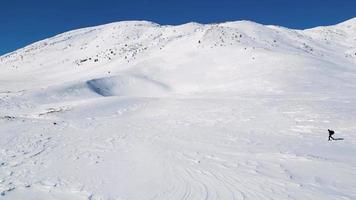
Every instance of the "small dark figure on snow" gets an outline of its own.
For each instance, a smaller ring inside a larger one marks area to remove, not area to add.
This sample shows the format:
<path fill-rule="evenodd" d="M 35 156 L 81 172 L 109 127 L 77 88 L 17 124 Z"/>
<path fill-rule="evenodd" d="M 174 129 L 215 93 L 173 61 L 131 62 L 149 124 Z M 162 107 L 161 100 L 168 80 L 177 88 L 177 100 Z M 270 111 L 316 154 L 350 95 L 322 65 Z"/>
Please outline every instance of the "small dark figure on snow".
<path fill-rule="evenodd" d="M 331 136 L 335 134 L 336 133 L 332 130 L 328 129 L 329 135 L 328 141 L 329 140 L 330 142 L 331 139 L 334 140 L 336 139 Z"/>

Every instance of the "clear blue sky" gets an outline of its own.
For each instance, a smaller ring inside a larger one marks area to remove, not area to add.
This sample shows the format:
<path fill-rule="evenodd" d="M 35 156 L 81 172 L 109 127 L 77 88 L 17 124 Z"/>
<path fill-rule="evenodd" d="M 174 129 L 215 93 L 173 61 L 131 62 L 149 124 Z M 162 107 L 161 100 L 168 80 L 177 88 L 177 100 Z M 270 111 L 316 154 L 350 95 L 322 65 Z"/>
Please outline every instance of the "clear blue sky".
<path fill-rule="evenodd" d="M 73 29 L 103 24 L 115 21 L 130 20 L 147 20 L 162 24 L 179 24 L 193 21 L 203 23 L 208 23 L 229 21 L 246 19 L 258 22 L 264 24 L 270 24 L 279 25 L 292 28 L 307 28 L 322 25 L 329 25 L 337 23 L 356 16 L 356 0 L 236 0 L 115 0 L 0 0 L 0 55 L 17 49 L 33 42 Z"/>

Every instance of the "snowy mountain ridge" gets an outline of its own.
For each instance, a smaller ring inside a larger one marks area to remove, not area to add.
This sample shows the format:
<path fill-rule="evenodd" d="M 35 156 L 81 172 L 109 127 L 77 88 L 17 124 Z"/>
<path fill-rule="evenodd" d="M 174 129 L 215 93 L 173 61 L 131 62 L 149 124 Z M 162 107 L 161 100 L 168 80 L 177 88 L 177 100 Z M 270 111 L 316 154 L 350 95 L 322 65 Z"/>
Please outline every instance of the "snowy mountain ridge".
<path fill-rule="evenodd" d="M 174 56 L 192 54 L 201 54 L 207 55 L 222 48 L 230 52 L 231 57 L 235 55 L 240 56 L 245 49 L 243 55 L 253 60 L 260 55 L 270 52 L 278 54 L 283 53 L 296 54 L 301 57 L 315 57 L 330 62 L 338 58 L 342 58 L 346 65 L 355 64 L 356 60 L 355 50 L 356 42 L 355 36 L 356 35 L 355 18 L 337 25 L 304 30 L 294 30 L 273 26 L 264 26 L 253 22 L 245 21 L 229 22 L 218 24 L 203 25 L 196 23 L 190 23 L 178 26 L 161 26 L 152 22 L 138 21 L 119 22 L 100 26 L 70 31 L 36 43 L 14 52 L 0 57 L 0 61 L 2 72 L 11 75 L 24 70 L 29 75 L 33 73 L 40 75 L 36 79 L 47 78 L 53 80 L 53 74 L 62 73 L 70 75 L 86 72 L 94 69 L 101 72 L 104 77 L 127 70 L 128 66 L 137 66 L 148 60 L 153 60 L 159 57 Z M 237 63 L 243 67 L 249 64 L 245 63 Z"/>

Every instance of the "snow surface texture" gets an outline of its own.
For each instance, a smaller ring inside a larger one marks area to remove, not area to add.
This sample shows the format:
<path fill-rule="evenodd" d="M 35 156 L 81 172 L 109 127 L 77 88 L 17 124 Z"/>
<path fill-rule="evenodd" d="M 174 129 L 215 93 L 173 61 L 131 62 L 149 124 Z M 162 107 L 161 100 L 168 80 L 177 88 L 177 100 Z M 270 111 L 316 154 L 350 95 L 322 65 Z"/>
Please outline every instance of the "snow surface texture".
<path fill-rule="evenodd" d="M 242 21 L 203 25 L 192 23 L 176 26 L 165 26 L 143 21 L 128 21 L 71 31 L 36 43 L 0 57 L 0 199 L 50 200 L 55 199 L 117 200 L 168 199 L 234 199 L 257 200 L 270 199 L 353 200 L 356 196 L 356 18 L 337 25 L 303 30 L 295 30 L 274 26 L 267 26 L 247 21 Z M 334 137 L 343 139 L 327 142 L 327 128 L 337 131 Z"/>

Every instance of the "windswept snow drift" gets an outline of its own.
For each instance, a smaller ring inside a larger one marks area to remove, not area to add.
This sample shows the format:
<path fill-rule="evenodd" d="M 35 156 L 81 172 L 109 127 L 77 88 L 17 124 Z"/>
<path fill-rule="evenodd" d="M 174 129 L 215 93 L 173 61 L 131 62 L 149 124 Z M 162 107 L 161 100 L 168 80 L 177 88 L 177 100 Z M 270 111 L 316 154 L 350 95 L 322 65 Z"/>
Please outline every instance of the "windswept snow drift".
<path fill-rule="evenodd" d="M 100 95 L 105 96 L 154 96 L 161 95 L 168 91 L 169 87 L 159 82 L 154 80 L 150 80 L 150 79 L 146 77 L 130 76 L 122 76 L 118 75 L 120 76 L 102 78 L 90 80 L 86 82 L 87 86 L 94 92 Z"/>
<path fill-rule="evenodd" d="M 276 26 L 267 26 L 247 21 L 241 21 L 207 25 L 192 23 L 175 26 L 161 26 L 152 22 L 138 21 L 121 22 L 71 31 L 49 38 L 0 57 L 0 173 L 0 189 L 1 199 L 247 199 L 356 199 L 355 187 L 356 183 L 356 134 L 356 18 L 336 25 L 305 30 L 294 30 Z M 337 141 L 327 142 L 327 128 L 335 129 Z"/>

